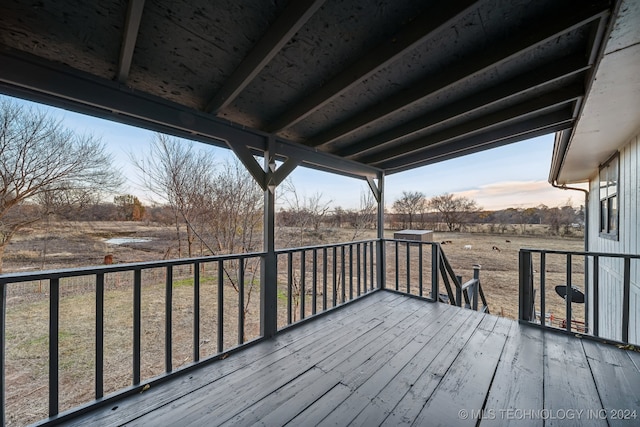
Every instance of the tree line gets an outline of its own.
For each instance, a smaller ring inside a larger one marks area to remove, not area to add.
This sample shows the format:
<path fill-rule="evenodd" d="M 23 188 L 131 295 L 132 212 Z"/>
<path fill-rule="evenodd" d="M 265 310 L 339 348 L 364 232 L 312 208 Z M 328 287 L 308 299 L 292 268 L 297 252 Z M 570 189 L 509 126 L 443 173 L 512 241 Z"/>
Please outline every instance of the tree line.
<path fill-rule="evenodd" d="M 161 134 L 155 134 L 148 152 L 132 155 L 131 160 L 148 194 L 152 194 L 156 201 L 144 205 L 136 195 L 120 193 L 124 179 L 103 143 L 92 135 L 80 135 L 64 127 L 60 120 L 55 120 L 39 110 L 25 108 L 5 98 L 0 98 L 0 266 L 1 273 L 4 250 L 17 232 L 36 222 L 54 217 L 67 220 L 138 221 L 144 220 L 174 225 L 178 245 L 178 257 L 195 255 L 236 253 L 261 250 L 262 233 L 263 192 L 239 161 L 219 162 L 207 147 Z M 446 193 L 429 199 L 422 193 L 404 191 L 386 214 L 387 226 L 394 228 L 435 228 L 443 224 L 448 231 L 462 230 L 470 224 L 491 224 L 496 232 L 504 232 L 509 225 L 548 223 L 552 232 L 558 234 L 583 221 L 583 209 L 576 210 L 569 206 L 550 208 L 542 205 L 536 208 L 483 211 L 474 200 Z M 289 179 L 278 190 L 278 226 L 297 229 L 286 244 L 307 244 L 301 240 L 304 232 L 320 233 L 322 227 L 351 228 L 355 240 L 366 228 L 375 228 L 377 219 L 377 204 L 369 190 L 362 191 L 358 208 L 335 207 L 319 193 L 308 196 L 300 194 Z"/>

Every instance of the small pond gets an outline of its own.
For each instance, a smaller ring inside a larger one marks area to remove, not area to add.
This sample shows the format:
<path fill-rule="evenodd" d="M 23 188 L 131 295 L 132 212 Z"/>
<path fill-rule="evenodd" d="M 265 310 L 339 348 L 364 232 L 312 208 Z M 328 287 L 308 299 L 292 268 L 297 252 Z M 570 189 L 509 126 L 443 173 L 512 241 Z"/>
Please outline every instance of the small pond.
<path fill-rule="evenodd" d="M 105 240 L 105 243 L 110 244 L 119 245 L 133 243 L 142 243 L 149 242 L 153 239 L 149 238 L 144 238 L 124 237 L 120 237 L 118 238 L 112 238 Z"/>

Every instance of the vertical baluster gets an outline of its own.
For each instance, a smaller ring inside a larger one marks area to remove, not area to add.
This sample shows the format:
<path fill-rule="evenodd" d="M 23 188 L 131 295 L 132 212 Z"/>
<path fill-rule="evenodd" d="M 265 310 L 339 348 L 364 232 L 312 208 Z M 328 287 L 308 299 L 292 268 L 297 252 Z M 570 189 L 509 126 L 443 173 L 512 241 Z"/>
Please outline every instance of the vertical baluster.
<path fill-rule="evenodd" d="M 342 282 L 341 291 L 341 303 L 344 303 L 346 299 L 346 271 L 345 267 L 346 263 L 345 261 L 346 253 L 344 245 L 342 246 L 341 247 L 341 284 Z"/>
<path fill-rule="evenodd" d="M 193 313 L 193 327 L 194 331 L 193 338 L 193 358 L 194 362 L 198 362 L 200 359 L 200 263 L 196 262 L 194 265 L 194 285 L 193 306 L 194 304 Z"/>
<path fill-rule="evenodd" d="M 546 327 L 546 294 L 545 290 L 546 278 L 546 253 L 541 251 L 540 256 L 540 297 L 541 319 L 541 324 Z"/>
<path fill-rule="evenodd" d="M 95 308 L 96 312 L 95 325 L 96 336 L 95 349 L 95 398 L 98 399 L 103 397 L 104 389 L 104 273 L 98 273 L 96 276 L 96 301 Z"/>
<path fill-rule="evenodd" d="M 368 272 L 367 265 L 367 253 L 368 243 L 364 243 L 363 245 L 362 243 L 363 249 L 363 293 L 366 293 L 368 289 L 367 286 L 367 276 Z"/>
<path fill-rule="evenodd" d="M 306 292 L 305 287 L 306 265 L 306 251 L 302 249 L 301 254 L 301 267 L 300 290 L 299 300 L 300 304 L 300 318 L 301 320 L 305 318 L 305 296 Z"/>
<path fill-rule="evenodd" d="M 242 344 L 244 341 L 244 328 L 245 320 L 244 307 L 245 301 L 244 297 L 245 291 L 244 286 L 245 274 L 245 270 L 244 259 L 241 258 L 237 261 L 239 262 L 238 281 L 238 344 Z"/>
<path fill-rule="evenodd" d="M 287 321 L 289 325 L 292 324 L 292 306 L 293 294 L 292 296 L 293 288 L 293 252 L 288 252 L 287 256 L 288 268 L 287 272 L 288 276 L 287 281 L 288 290 L 287 295 Z"/>
<path fill-rule="evenodd" d="M 50 298 L 49 329 L 49 417 L 54 416 L 58 414 L 59 406 L 59 296 L 59 278 L 52 278 L 50 281 Z"/>
<path fill-rule="evenodd" d="M 371 277 L 370 283 L 371 289 L 372 290 L 374 289 L 376 282 L 376 281 L 373 275 L 373 266 L 374 262 L 373 255 L 373 242 L 369 242 L 369 258 L 371 261 L 369 264 L 369 277 Z"/>
<path fill-rule="evenodd" d="M 630 306 L 630 263 L 631 259 L 625 256 L 624 261 L 623 286 L 623 303 L 622 307 L 623 311 L 622 316 L 622 340 L 624 343 L 628 343 L 629 339 Z"/>
<path fill-rule="evenodd" d="M 432 279 L 431 277 L 432 282 L 431 297 L 433 301 L 438 301 L 439 286 L 438 284 L 439 276 L 438 277 L 440 265 L 439 267 L 440 256 L 439 252 L 440 248 L 437 244 L 433 244 L 432 247 Z"/>
<path fill-rule="evenodd" d="M 322 300 L 322 310 L 325 311 L 327 310 L 327 301 L 328 279 L 328 264 L 327 266 L 328 259 L 328 255 L 326 246 L 323 250 L 323 284 L 322 291 L 323 295 Z"/>
<path fill-rule="evenodd" d="M 317 248 L 314 248 L 312 252 L 312 268 L 313 266 L 312 275 L 312 281 L 313 285 L 312 292 L 312 309 L 311 311 L 312 315 L 316 314 L 317 300 Z"/>
<path fill-rule="evenodd" d="M 165 299 L 165 370 L 167 373 L 172 371 L 172 308 L 173 294 L 172 290 L 173 286 L 173 266 L 169 264 L 166 268 Z"/>
<path fill-rule="evenodd" d="M 141 289 L 142 275 L 140 269 L 134 270 L 133 297 L 133 378 L 133 385 L 137 385 L 140 383 L 141 367 Z"/>
<path fill-rule="evenodd" d="M 353 290 L 353 246 L 351 243 L 349 246 L 349 300 L 352 300 L 354 295 Z"/>
<path fill-rule="evenodd" d="M 593 305 L 594 321 L 593 325 L 594 329 L 594 335 L 599 337 L 599 257 L 594 255 L 593 264 Z"/>
<path fill-rule="evenodd" d="M 395 240 L 395 290 L 399 290 L 399 242 Z"/>
<path fill-rule="evenodd" d="M 407 290 L 407 294 L 411 294 L 410 285 L 411 280 L 410 275 L 410 244 L 408 241 L 406 244 L 406 278 L 407 284 L 406 282 Z"/>
<path fill-rule="evenodd" d="M 333 285 L 332 298 L 332 307 L 335 307 L 337 304 L 338 294 L 337 296 L 338 272 L 337 266 L 338 262 L 337 252 L 337 248 L 338 247 L 334 246 L 332 252 L 332 281 Z"/>
<path fill-rule="evenodd" d="M 419 263 L 418 267 L 419 273 L 419 296 L 423 297 L 423 246 L 425 246 L 421 243 L 418 244 L 419 250 L 418 256 L 419 258 Z"/>
<path fill-rule="evenodd" d="M 357 296 L 361 296 L 361 245 L 357 243 L 356 248 L 356 276 Z"/>
<path fill-rule="evenodd" d="M 572 262 L 572 257 L 570 253 L 566 253 L 566 290 L 565 294 L 566 312 L 566 330 L 570 332 L 571 331 L 572 309 L 572 296 L 573 294 L 571 278 L 572 268 L 571 264 Z"/>
<path fill-rule="evenodd" d="M 6 337 L 5 333 L 6 327 L 6 312 L 7 290 L 8 284 L 2 283 L 0 285 L 0 425 L 6 425 L 6 421 L 5 404 L 6 400 L 5 389 L 6 384 L 5 381 L 5 365 Z"/>
<path fill-rule="evenodd" d="M 217 299 L 218 297 L 217 306 L 217 352 L 222 353 L 224 349 L 224 330 L 223 326 L 224 318 L 224 293 L 223 289 L 224 283 L 224 262 L 221 258 L 218 262 L 218 286 Z"/>

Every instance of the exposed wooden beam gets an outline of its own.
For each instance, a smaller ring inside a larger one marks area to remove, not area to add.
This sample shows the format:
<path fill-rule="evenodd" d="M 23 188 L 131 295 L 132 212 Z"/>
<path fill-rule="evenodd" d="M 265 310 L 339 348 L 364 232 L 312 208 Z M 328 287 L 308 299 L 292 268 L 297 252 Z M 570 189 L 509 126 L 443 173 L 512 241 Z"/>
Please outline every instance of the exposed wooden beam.
<path fill-rule="evenodd" d="M 534 90 L 538 90 L 549 84 L 572 75 L 582 72 L 589 68 L 583 55 L 574 55 L 520 75 L 510 80 L 476 93 L 463 99 L 444 106 L 423 116 L 371 137 L 363 141 L 356 142 L 335 152 L 336 155 L 352 158 L 356 158 L 373 149 L 377 149 L 400 138 L 406 137 L 418 132 L 423 132 L 436 125 L 440 126 L 461 116 L 505 101 L 511 98 L 525 94 Z"/>
<path fill-rule="evenodd" d="M 266 149 L 266 142 L 270 135 L 232 123 L 160 98 L 127 88 L 113 81 L 96 77 L 60 64 L 45 60 L 11 49 L 0 47 L 0 93 L 18 97 L 122 123 L 228 148 L 227 141 L 240 141 L 254 154 L 262 155 Z M 274 157 L 300 159 L 302 165 L 316 169 L 362 179 L 377 175 L 379 169 L 304 146 L 281 138 L 276 139 Z"/>
<path fill-rule="evenodd" d="M 381 163 L 380 167 L 385 169 L 387 175 L 443 161 L 524 140 L 570 128 L 572 126 L 573 120 L 571 108 L 567 106 L 558 110 L 535 116 L 526 121 L 514 123 L 457 141 L 450 144 L 436 146 L 404 157 L 398 158 Z"/>
<path fill-rule="evenodd" d="M 356 84 L 370 76 L 397 59 L 409 50 L 437 31 L 448 26 L 452 20 L 464 13 L 477 0 L 462 0 L 438 3 L 437 7 L 429 7 L 420 15 L 409 23 L 398 33 L 368 52 L 349 67 L 340 72 L 314 93 L 305 96 L 303 100 L 283 114 L 270 124 L 268 131 L 277 132 L 293 125 L 346 91 Z"/>
<path fill-rule="evenodd" d="M 527 117 L 531 117 L 535 115 L 541 115 L 559 106 L 576 100 L 584 94 L 583 84 L 579 83 L 515 105 L 500 110 L 443 130 L 414 140 L 395 147 L 360 158 L 363 163 L 377 165 L 385 163 L 394 158 L 404 158 L 408 155 L 413 155 L 437 145 L 443 145 L 448 146 L 449 142 L 488 130 L 492 128 L 501 127 L 508 123 L 521 122 Z"/>
<path fill-rule="evenodd" d="M 462 61 L 444 70 L 439 74 L 425 78 L 423 83 L 408 88 L 393 95 L 371 107 L 312 137 L 307 141 L 307 145 L 316 147 L 329 143 L 374 123 L 402 109 L 420 101 L 427 97 L 441 93 L 455 84 L 461 84 L 489 69 L 500 65 L 511 59 L 530 51 L 569 32 L 592 22 L 607 14 L 609 10 L 609 2 L 605 0 L 599 0 L 584 8 L 576 8 L 574 3 L 570 3 L 565 11 L 549 18 L 544 25 L 540 25 L 536 22 L 529 30 L 521 32 L 526 35 L 520 38 L 509 38 L 487 50 L 478 52 Z"/>
<path fill-rule="evenodd" d="M 140 24 L 144 7 L 145 0 L 129 0 L 121 47 L 120 52 L 118 69 L 116 79 L 121 83 L 125 83 L 128 78 L 131 66 L 133 54 L 134 52 Z"/>
<path fill-rule="evenodd" d="M 327 0 L 298 0 L 289 2 L 282 13 L 235 70 L 225 83 L 212 98 L 206 107 L 206 111 L 215 113 L 223 109 L 230 104 L 273 58 L 281 49 L 300 29 L 308 20 L 322 5 Z"/>

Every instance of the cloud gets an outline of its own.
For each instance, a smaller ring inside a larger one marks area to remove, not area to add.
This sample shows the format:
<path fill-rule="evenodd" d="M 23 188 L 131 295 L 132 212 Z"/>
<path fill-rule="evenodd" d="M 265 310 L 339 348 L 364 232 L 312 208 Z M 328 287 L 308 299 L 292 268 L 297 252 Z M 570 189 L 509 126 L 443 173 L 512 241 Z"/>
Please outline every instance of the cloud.
<path fill-rule="evenodd" d="M 511 207 L 516 208 L 532 207 L 542 204 L 553 207 L 565 205 L 568 203 L 577 206 L 584 204 L 584 195 L 580 192 L 563 190 L 552 187 L 547 181 L 501 181 L 454 193 L 458 196 L 463 196 L 474 200 L 484 209 L 490 210 L 503 209 Z"/>

